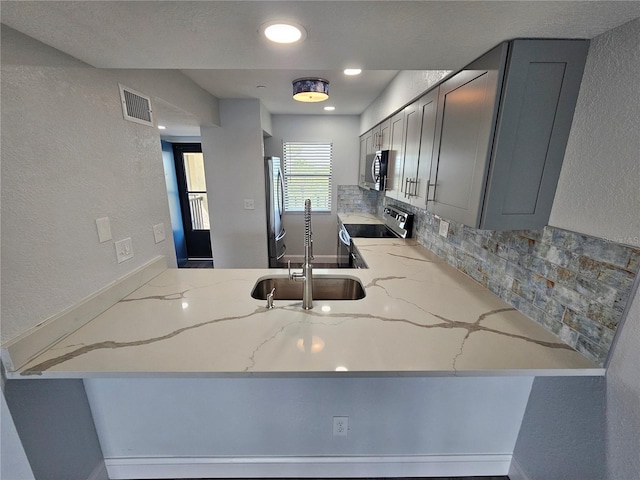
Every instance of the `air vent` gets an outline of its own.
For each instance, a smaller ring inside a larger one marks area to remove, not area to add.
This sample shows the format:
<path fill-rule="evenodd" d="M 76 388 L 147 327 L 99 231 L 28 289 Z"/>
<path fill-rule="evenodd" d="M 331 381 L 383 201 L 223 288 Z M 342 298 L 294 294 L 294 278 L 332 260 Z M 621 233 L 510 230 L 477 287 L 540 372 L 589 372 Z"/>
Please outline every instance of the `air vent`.
<path fill-rule="evenodd" d="M 151 105 L 150 97 L 149 97 L 134 90 L 119 84 L 124 119 L 137 123 L 150 126 L 154 126 Z"/>

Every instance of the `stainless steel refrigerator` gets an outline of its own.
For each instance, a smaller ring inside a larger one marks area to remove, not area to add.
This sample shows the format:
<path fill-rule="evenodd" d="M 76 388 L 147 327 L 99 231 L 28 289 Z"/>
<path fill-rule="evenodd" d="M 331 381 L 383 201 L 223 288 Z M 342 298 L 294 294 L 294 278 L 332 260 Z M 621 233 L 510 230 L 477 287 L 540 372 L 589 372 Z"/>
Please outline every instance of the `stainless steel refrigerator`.
<path fill-rule="evenodd" d="M 267 225 L 269 265 L 270 268 L 284 267 L 280 262 L 283 258 L 286 252 L 285 238 L 286 232 L 283 226 L 282 217 L 284 209 L 284 186 L 281 168 L 281 162 L 279 157 L 265 157 L 265 182 Z"/>

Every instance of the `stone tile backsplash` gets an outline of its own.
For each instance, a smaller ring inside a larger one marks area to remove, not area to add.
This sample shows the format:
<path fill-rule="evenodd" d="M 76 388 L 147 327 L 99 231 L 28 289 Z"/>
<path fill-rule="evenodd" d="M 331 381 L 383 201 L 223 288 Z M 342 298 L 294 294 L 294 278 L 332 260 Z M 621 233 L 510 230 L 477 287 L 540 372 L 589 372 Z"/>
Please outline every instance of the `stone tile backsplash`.
<path fill-rule="evenodd" d="M 357 213 L 369 213 L 374 214 L 378 211 L 379 205 L 379 201 L 381 196 L 380 192 L 362 189 L 356 185 L 337 185 L 337 213 L 346 213 L 350 212 Z"/>
<path fill-rule="evenodd" d="M 338 186 L 338 212 L 354 211 L 381 215 L 383 207 L 389 203 L 414 213 L 414 238 L 459 270 L 470 276 L 527 316 L 554 333 L 563 341 L 599 364 L 603 364 L 613 341 L 614 334 L 631 293 L 640 264 L 640 249 L 609 241 L 549 226 L 541 230 L 505 231 L 479 230 L 451 221 L 446 239 L 438 234 L 440 220 L 429 212 L 386 197 L 382 193 L 363 190 L 356 186 Z"/>

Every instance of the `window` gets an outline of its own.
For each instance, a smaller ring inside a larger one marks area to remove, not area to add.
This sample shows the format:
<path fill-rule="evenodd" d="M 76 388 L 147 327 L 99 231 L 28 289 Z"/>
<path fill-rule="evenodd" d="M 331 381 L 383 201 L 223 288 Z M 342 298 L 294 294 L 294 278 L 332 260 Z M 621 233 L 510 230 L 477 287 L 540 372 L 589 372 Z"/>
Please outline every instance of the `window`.
<path fill-rule="evenodd" d="M 332 182 L 332 143 L 283 142 L 284 200 L 285 212 L 304 212 L 304 202 L 308 197 L 311 201 L 312 211 L 331 212 Z"/>

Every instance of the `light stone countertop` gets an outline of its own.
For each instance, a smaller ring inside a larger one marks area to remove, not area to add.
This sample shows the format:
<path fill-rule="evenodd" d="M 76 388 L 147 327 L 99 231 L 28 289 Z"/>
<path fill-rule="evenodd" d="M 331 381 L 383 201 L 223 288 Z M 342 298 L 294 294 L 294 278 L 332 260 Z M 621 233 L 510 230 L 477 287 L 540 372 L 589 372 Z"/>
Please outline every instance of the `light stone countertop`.
<path fill-rule="evenodd" d="M 140 376 L 465 376 L 514 375 L 604 375 L 604 370 L 564 344 L 544 329 L 515 310 L 489 291 L 443 261 L 413 240 L 391 239 L 354 239 L 370 268 L 365 270 L 315 269 L 314 275 L 334 274 L 358 277 L 366 288 L 366 298 L 354 301 L 314 301 L 313 310 L 302 311 L 300 301 L 276 300 L 274 309 L 266 310 L 265 301 L 253 299 L 250 293 L 257 279 L 267 275 L 286 275 L 286 270 L 248 269 L 168 269 L 97 317 L 38 356 L 12 377 L 73 378 Z"/>
<path fill-rule="evenodd" d="M 375 215 L 367 213 L 339 213 L 338 216 L 339 220 L 344 224 L 382 224 L 385 222 Z"/>

